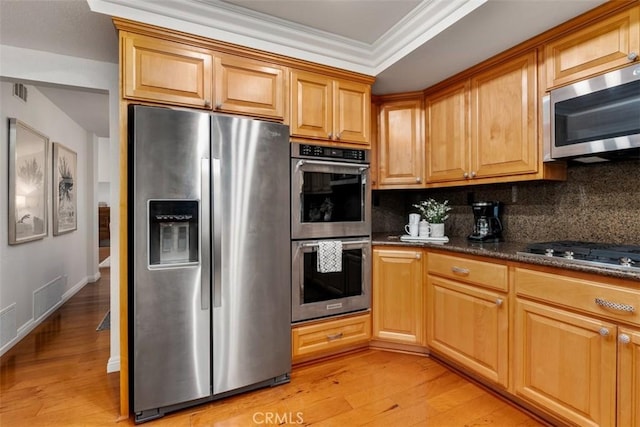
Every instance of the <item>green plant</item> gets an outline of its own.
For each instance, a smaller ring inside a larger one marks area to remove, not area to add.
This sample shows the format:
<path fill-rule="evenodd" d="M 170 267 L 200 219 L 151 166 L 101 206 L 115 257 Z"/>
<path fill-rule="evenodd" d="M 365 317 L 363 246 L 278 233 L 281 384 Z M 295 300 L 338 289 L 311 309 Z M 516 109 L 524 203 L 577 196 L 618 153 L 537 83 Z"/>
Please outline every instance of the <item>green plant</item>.
<path fill-rule="evenodd" d="M 430 223 L 442 223 L 450 217 L 448 213 L 452 208 L 448 205 L 449 201 L 439 202 L 432 198 L 422 201 L 417 204 L 413 204 L 413 207 L 417 208 L 420 212 L 423 219 Z"/>

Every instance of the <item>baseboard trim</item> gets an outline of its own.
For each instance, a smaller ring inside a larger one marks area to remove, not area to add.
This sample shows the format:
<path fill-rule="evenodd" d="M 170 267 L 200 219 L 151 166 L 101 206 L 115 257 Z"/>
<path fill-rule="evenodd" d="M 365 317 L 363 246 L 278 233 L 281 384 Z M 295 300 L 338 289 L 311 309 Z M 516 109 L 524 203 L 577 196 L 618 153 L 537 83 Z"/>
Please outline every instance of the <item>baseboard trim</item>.
<path fill-rule="evenodd" d="M 25 337 L 45 320 L 68 300 L 85 286 L 90 280 L 90 276 L 87 276 L 62 295 L 62 299 L 43 314 L 37 321 L 32 318 L 30 319 L 18 328 L 16 337 L 0 349 L 0 356 L 4 355 L 5 353 Z"/>
<path fill-rule="evenodd" d="M 118 356 L 116 357 L 110 357 L 107 364 L 107 373 L 119 372 L 120 370 L 120 357 Z"/>

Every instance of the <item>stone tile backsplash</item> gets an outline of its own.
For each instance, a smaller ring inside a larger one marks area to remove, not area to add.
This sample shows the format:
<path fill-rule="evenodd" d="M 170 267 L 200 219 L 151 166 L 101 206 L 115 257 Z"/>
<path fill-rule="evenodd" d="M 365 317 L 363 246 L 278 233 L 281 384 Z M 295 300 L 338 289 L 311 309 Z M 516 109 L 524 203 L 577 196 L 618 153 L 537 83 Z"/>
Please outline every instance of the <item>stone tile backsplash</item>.
<path fill-rule="evenodd" d="M 526 242 L 564 239 L 633 244 L 640 245 L 640 160 L 629 160 L 616 162 L 584 165 L 571 163 L 568 168 L 568 179 L 564 182 L 528 182 L 423 190 L 378 190 L 373 193 L 372 231 L 404 234 L 403 228 L 409 213 L 417 211 L 411 205 L 430 196 L 438 200 L 448 199 L 453 208 L 450 217 L 445 224 L 446 234 L 452 237 L 464 237 L 472 232 L 473 216 L 468 201 L 499 200 L 504 204 L 502 219 L 505 230 L 504 234 L 505 240 Z"/>

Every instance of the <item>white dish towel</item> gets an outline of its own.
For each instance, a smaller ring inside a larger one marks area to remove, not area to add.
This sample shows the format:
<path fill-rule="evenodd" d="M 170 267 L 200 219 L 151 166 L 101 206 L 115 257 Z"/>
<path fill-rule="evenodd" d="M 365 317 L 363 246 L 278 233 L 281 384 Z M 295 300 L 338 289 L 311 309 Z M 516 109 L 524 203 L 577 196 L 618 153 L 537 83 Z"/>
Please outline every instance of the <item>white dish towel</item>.
<path fill-rule="evenodd" d="M 318 241 L 317 262 L 317 272 L 321 273 L 342 272 L 342 241 Z"/>

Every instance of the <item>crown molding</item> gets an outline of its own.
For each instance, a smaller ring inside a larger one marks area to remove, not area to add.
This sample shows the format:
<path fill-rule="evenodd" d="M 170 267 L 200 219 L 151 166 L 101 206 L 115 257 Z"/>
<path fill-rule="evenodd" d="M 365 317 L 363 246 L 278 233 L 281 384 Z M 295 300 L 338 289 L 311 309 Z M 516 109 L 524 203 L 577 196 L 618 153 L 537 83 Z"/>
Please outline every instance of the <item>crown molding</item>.
<path fill-rule="evenodd" d="M 408 14 L 372 44 L 366 43 L 295 23 L 218 0 L 186 0 L 166 2 L 158 2 L 151 0 L 87 0 L 92 11 L 192 34 L 347 70 L 363 74 L 375 76 L 488 0 L 424 0 Z"/>

